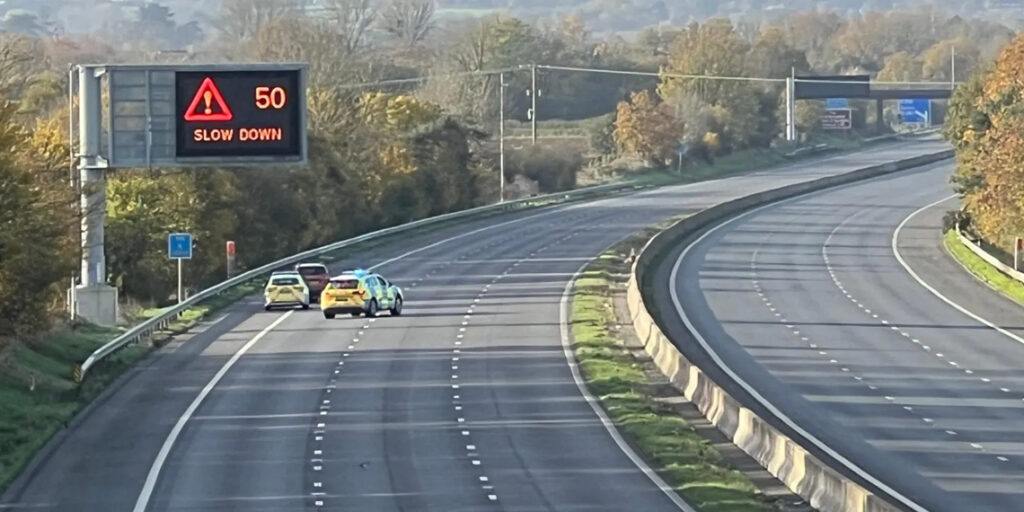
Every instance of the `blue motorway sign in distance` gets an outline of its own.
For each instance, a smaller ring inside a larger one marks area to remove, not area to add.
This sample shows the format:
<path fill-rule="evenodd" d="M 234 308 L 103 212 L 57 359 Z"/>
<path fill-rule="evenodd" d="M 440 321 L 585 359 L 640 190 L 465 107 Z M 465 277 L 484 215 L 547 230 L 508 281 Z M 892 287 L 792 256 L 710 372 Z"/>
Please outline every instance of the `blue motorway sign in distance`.
<path fill-rule="evenodd" d="M 903 100 L 899 100 L 899 110 L 903 123 L 914 123 L 925 124 L 930 122 L 930 100 L 926 99 L 907 99 Z"/>
<path fill-rule="evenodd" d="M 171 259 L 192 259 L 192 235 L 189 233 L 171 233 L 168 237 L 168 257 Z"/>

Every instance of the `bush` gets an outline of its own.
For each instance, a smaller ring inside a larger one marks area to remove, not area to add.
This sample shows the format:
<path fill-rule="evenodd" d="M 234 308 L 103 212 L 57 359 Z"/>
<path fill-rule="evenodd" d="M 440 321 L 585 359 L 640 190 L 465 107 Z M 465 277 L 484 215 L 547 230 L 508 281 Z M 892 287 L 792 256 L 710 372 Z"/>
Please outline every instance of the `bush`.
<path fill-rule="evenodd" d="M 548 193 L 569 190 L 575 187 L 577 174 L 584 164 L 584 159 L 582 155 L 576 152 L 564 151 L 557 147 L 533 147 L 509 153 L 506 157 L 506 180 L 510 181 L 519 175 L 536 182 L 541 193 Z"/>
<path fill-rule="evenodd" d="M 958 224 L 963 229 L 967 229 L 970 225 L 970 216 L 966 211 L 958 209 L 959 210 L 950 210 L 945 213 L 942 220 L 942 227 L 943 233 L 954 230 Z"/>

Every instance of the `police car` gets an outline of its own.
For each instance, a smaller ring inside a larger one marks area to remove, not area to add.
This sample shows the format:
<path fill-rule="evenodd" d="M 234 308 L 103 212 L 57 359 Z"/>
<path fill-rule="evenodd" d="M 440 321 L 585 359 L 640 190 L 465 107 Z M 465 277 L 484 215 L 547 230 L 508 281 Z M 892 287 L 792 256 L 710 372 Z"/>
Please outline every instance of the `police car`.
<path fill-rule="evenodd" d="M 309 290 L 298 271 L 272 272 L 264 291 L 265 303 L 264 309 L 268 311 L 276 307 L 294 307 L 298 306 L 304 309 L 309 309 L 310 301 Z"/>
<path fill-rule="evenodd" d="M 363 270 L 351 270 L 332 277 L 320 296 L 320 306 L 325 318 L 332 319 L 338 314 L 349 314 L 355 317 L 364 314 L 368 317 L 375 317 L 379 312 L 387 310 L 394 316 L 399 316 L 402 312 L 404 297 L 401 288 L 389 282 L 381 275 Z"/>

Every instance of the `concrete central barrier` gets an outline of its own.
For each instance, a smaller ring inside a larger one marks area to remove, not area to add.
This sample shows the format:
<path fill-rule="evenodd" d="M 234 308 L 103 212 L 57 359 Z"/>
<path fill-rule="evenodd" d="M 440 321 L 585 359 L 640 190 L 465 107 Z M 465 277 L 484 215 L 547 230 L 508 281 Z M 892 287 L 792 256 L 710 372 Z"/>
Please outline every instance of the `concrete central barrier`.
<path fill-rule="evenodd" d="M 791 438 L 775 427 L 772 423 L 732 397 L 700 367 L 692 363 L 662 331 L 657 318 L 667 313 L 649 307 L 645 298 L 654 287 L 666 283 L 651 283 L 651 270 L 674 248 L 715 225 L 750 209 L 821 190 L 934 163 L 951 158 L 954 151 L 949 150 L 774 189 L 719 204 L 684 219 L 658 234 L 648 242 L 634 265 L 628 284 L 627 303 L 635 330 L 645 349 L 659 369 L 686 398 L 695 404 L 705 417 L 737 445 L 789 488 L 821 512 L 894 512 L 906 510 L 924 510 L 909 503 L 901 496 L 892 496 L 873 491 L 835 467 L 839 461 L 820 459 L 798 441 Z M 692 339 L 679 339 L 678 343 L 693 343 Z"/>

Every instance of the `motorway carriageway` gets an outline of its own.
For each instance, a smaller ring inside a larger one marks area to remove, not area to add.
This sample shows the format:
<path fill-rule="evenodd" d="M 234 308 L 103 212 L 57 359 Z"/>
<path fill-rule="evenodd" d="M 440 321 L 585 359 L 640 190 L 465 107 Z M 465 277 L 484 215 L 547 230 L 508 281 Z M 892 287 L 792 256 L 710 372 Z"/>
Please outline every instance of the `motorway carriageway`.
<path fill-rule="evenodd" d="M 262 511 L 300 510 L 431 511 L 641 510 L 648 512 L 682 510 L 680 503 L 646 476 L 614 440 L 580 392 L 565 355 L 563 298 L 576 271 L 607 247 L 639 229 L 669 217 L 753 192 L 945 149 L 945 144 L 935 139 L 877 146 L 863 153 L 832 157 L 748 175 L 482 219 L 390 242 L 332 268 L 371 266 L 405 289 L 407 302 L 403 317 L 324 319 L 318 310 L 263 313 L 260 303 L 246 301 L 147 358 L 73 424 L 0 500 L 2 510 L 100 512 L 123 511 Z"/>
<path fill-rule="evenodd" d="M 944 163 L 797 198 L 750 212 L 712 229 L 680 258 L 681 246 L 655 269 L 659 300 L 675 300 L 681 308 L 665 316 L 670 336 L 683 336 L 679 317 L 684 314 L 726 365 L 797 424 L 923 509 L 933 512 L 1008 512 L 1024 510 L 1024 326 L 1020 307 L 977 282 L 946 255 L 941 240 L 941 219 L 944 212 L 959 207 L 948 185 L 953 163 Z"/>

